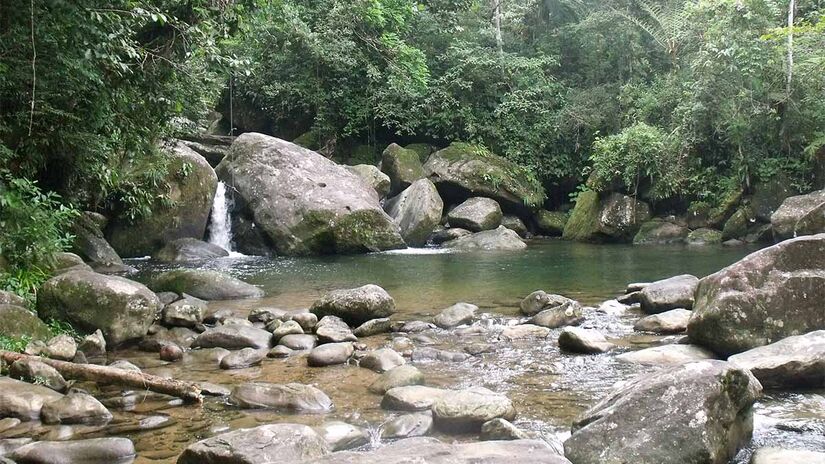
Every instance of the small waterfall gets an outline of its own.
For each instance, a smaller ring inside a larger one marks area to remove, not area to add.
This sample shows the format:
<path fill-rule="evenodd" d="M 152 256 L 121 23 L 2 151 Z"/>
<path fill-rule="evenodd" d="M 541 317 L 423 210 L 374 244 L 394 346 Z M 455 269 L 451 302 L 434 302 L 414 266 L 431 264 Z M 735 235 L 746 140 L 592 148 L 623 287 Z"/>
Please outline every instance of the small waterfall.
<path fill-rule="evenodd" d="M 223 182 L 218 182 L 217 189 L 214 198 L 211 213 L 211 221 L 209 227 L 209 243 L 219 246 L 232 253 L 232 243 L 231 218 L 230 214 L 231 200 L 227 195 L 226 186 Z"/>

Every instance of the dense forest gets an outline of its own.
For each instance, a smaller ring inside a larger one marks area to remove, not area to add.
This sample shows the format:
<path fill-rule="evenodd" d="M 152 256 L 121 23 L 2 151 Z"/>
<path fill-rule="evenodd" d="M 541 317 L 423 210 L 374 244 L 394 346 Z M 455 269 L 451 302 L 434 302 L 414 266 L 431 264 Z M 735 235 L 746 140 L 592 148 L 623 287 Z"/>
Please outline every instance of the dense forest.
<path fill-rule="evenodd" d="M 224 135 L 255 131 L 294 141 L 344 163 L 376 163 L 390 142 L 429 144 L 440 148 L 456 141 L 475 143 L 516 163 L 546 194 L 545 209 L 563 208 L 585 190 L 617 191 L 642 197 L 662 213 L 713 207 L 761 182 L 777 179 L 801 193 L 817 186 L 825 142 L 825 4 L 818 0 L 609 0 L 271 0 L 120 0 L 103 2 L 86 0 L 0 0 L 0 243 L 5 288 L 31 289 L 44 279 L 49 257 L 69 243 L 69 225 L 83 209 L 134 219 L 151 215 L 154 207 L 165 202 L 162 173 L 167 162 L 157 143 L 167 137 L 205 131 Z"/>

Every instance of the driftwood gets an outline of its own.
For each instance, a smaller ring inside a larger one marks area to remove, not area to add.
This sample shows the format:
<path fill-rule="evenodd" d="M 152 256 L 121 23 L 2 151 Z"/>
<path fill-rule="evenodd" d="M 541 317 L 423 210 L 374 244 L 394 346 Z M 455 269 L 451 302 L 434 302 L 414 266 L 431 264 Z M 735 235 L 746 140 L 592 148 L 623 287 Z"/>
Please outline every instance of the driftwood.
<path fill-rule="evenodd" d="M 88 364 L 79 364 L 7 351 L 0 351 L 0 359 L 9 364 L 19 360 L 28 361 L 39 361 L 54 368 L 64 377 L 68 379 L 99 382 L 126 386 L 138 389 L 146 390 L 178 397 L 188 402 L 202 402 L 201 388 L 197 384 L 159 377 L 154 375 L 104 366 Z"/>

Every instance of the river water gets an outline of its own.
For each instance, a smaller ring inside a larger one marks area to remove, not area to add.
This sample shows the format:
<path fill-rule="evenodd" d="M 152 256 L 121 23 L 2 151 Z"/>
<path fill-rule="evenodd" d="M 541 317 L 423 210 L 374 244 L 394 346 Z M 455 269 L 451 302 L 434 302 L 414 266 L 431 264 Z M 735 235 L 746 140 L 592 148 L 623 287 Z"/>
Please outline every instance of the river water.
<path fill-rule="evenodd" d="M 311 258 L 280 258 L 234 257 L 214 261 L 202 266 L 228 272 L 263 288 L 268 296 L 259 300 L 210 302 L 210 308 L 231 308 L 242 316 L 255 307 L 306 308 L 325 291 L 374 283 L 383 287 L 396 299 L 398 320 L 428 319 L 444 308 L 462 300 L 480 306 L 481 319 L 468 330 L 426 332 L 428 339 L 415 342 L 458 352 L 472 344 L 489 344 L 489 351 L 460 363 L 431 362 L 415 364 L 425 375 L 427 385 L 449 388 L 481 386 L 509 395 L 518 410 L 517 426 L 556 439 L 564 439 L 573 419 L 617 383 L 654 368 L 619 363 L 615 354 L 668 342 L 667 338 L 634 333 L 632 328 L 640 313 L 606 314 L 594 309 L 603 301 L 620 295 L 628 283 L 648 281 L 685 273 L 704 276 L 734 262 L 755 249 L 711 247 L 638 247 L 619 245 L 590 245 L 551 240 L 536 240 L 524 252 L 452 254 L 430 249 L 364 255 Z M 203 406 L 183 405 L 164 397 L 108 390 L 99 393 L 111 404 L 127 405 L 106 430 L 76 428 L 62 432 L 77 436 L 114 435 L 132 437 L 139 451 L 138 463 L 172 463 L 185 446 L 197 440 L 232 429 L 274 422 L 297 422 L 316 425 L 329 420 L 344 420 L 370 429 L 376 437 L 371 446 L 379 446 L 378 429 L 395 414 L 379 408 L 381 397 L 367 392 L 367 387 L 378 375 L 366 369 L 347 365 L 309 369 L 302 354 L 284 360 L 268 359 L 260 367 L 222 372 L 207 351 L 188 354 L 181 363 L 168 364 L 157 360 L 157 354 L 129 350 L 113 354 L 117 359 L 127 358 L 150 373 L 229 386 L 251 380 L 279 383 L 298 382 L 316 385 L 333 399 L 336 409 L 327 415 L 288 415 L 267 411 L 240 411 L 227 406 L 222 399 L 208 398 Z M 518 302 L 530 292 L 540 289 L 574 298 L 587 305 L 585 327 L 597 328 L 620 347 L 609 354 L 584 356 L 561 353 L 556 345 L 557 329 L 546 339 L 509 342 L 497 340 L 501 327 L 519 322 Z M 769 445 L 825 451 L 825 391 L 769 393 L 755 406 L 754 446 Z M 167 268 L 136 260 L 139 281 Z M 393 337 L 392 333 L 361 339 L 371 347 L 383 346 Z M 752 448 L 742 450 L 735 463 L 746 463 Z M 60 433 L 51 429 L 37 432 L 48 438 Z M 472 441 L 473 436 L 441 438 Z"/>

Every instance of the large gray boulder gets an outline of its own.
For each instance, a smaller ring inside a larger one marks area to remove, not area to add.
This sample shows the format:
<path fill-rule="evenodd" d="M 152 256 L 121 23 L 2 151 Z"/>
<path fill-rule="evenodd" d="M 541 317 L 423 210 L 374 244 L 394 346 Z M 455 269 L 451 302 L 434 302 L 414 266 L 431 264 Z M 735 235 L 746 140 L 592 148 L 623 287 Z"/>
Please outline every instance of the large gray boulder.
<path fill-rule="evenodd" d="M 822 306 L 825 299 L 825 233 L 788 240 L 756 252 L 733 264 L 701 280 L 697 289 L 693 315 L 688 325 L 688 335 L 693 341 L 725 356 L 769 344 L 790 336 L 825 329 L 825 311 Z"/>
<path fill-rule="evenodd" d="M 460 204 L 450 211 L 447 215 L 450 227 L 457 228 L 461 228 L 475 232 L 494 229 L 501 225 L 503 214 L 499 205 L 496 201 L 489 198 L 479 197 L 472 197 Z"/>
<path fill-rule="evenodd" d="M 425 177 L 425 173 L 417 152 L 402 147 L 392 142 L 382 153 L 381 169 L 390 179 L 391 185 L 390 194 L 395 195 L 407 188 L 416 181 Z"/>
<path fill-rule="evenodd" d="M 788 389 L 804 387 L 819 388 L 825 387 L 825 330 L 818 330 L 804 335 L 792 336 L 771 344 L 755 348 L 729 357 L 728 361 L 737 366 L 750 370 L 765 388 L 779 388 Z"/>
<path fill-rule="evenodd" d="M 308 255 L 334 252 L 353 253 L 401 248 L 405 246 L 397 225 L 381 209 L 377 192 L 354 174 L 321 155 L 289 142 L 257 133 L 244 133 L 233 142 L 229 154 L 216 169 L 220 178 L 234 189 L 240 200 L 234 214 L 251 217 L 280 255 Z"/>
<path fill-rule="evenodd" d="M 200 238 L 204 237 L 217 186 L 217 177 L 213 169 L 203 157 L 181 143 L 177 143 L 163 148 L 171 156 L 159 193 L 168 193 L 170 202 L 162 205 L 155 205 L 150 216 L 132 220 L 126 217 L 118 217 L 110 221 L 106 231 L 109 242 L 121 257 L 140 257 L 150 255 L 170 241 L 185 237 Z"/>
<path fill-rule="evenodd" d="M 753 426 L 752 405 L 761 394 L 761 385 L 749 372 L 722 361 L 701 361 L 642 375 L 615 389 L 574 421 L 571 436 L 564 444 L 565 456 L 575 464 L 674 464 L 693 463 L 726 464 L 750 438 Z"/>
<path fill-rule="evenodd" d="M 50 338 L 50 331 L 47 325 L 35 314 L 24 307 L 13 304 L 0 304 L 0 331 L 0 335 L 12 338 L 19 338 L 25 336 L 35 339 L 44 340 Z"/>
<path fill-rule="evenodd" d="M 422 246 L 426 244 L 427 239 L 441 220 L 444 204 L 432 182 L 426 179 L 418 179 L 398 195 L 390 199 L 385 203 L 384 208 L 387 213 L 398 224 L 402 236 L 408 246 Z"/>
<path fill-rule="evenodd" d="M 224 300 L 262 297 L 265 293 L 256 286 L 249 284 L 227 274 L 216 271 L 201 269 L 176 269 L 158 274 L 149 284 L 150 288 L 156 292 L 174 292 L 180 294 L 185 293 L 203 300 Z"/>
<path fill-rule="evenodd" d="M 808 194 L 790 197 L 784 200 L 781 205 L 770 217 L 774 235 L 777 240 L 783 240 L 799 236 L 817 234 L 825 232 L 825 190 L 820 190 Z"/>
<path fill-rule="evenodd" d="M 659 220 L 654 220 L 643 223 L 633 239 L 633 245 L 660 245 L 680 243 L 684 242 L 690 231 L 685 227 L 671 222 Z"/>
<path fill-rule="evenodd" d="M 97 264 L 108 265 L 123 265 L 121 258 L 110 244 L 106 241 L 102 228 L 105 226 L 106 220 L 96 213 L 85 211 L 75 220 L 72 229 L 74 240 L 72 246 L 72 250 L 86 261 Z"/>
<path fill-rule="evenodd" d="M 35 385 L 6 377 L 0 376 L 0 418 L 10 417 L 19 419 L 23 421 L 35 420 L 39 419 L 42 407 L 48 403 L 61 399 L 63 395 L 49 388 L 39 385 Z"/>
<path fill-rule="evenodd" d="M 374 189 L 380 198 L 385 198 L 390 192 L 391 183 L 390 178 L 375 166 L 367 164 L 361 164 L 357 165 L 344 167 L 357 176 L 368 185 Z"/>
<path fill-rule="evenodd" d="M 116 345 L 145 336 L 160 308 L 160 303 L 156 295 L 144 285 L 121 277 L 104 275 L 88 271 L 81 270 L 67 272 L 49 280 L 42 286 L 37 296 L 37 307 L 39 316 L 45 320 L 52 318 L 69 322 L 77 329 L 91 332 L 100 329 L 109 344 Z"/>
<path fill-rule="evenodd" d="M 459 251 L 515 251 L 527 249 L 527 246 L 515 232 L 500 225 L 497 229 L 487 230 L 469 235 L 466 235 L 444 243 L 443 247 L 453 249 Z"/>
<path fill-rule="evenodd" d="M 162 248 L 154 253 L 151 257 L 158 261 L 166 263 L 183 262 L 190 262 L 225 257 L 229 255 L 228 251 L 217 245 L 211 244 L 198 239 L 188 237 L 175 240 L 168 243 Z"/>
<path fill-rule="evenodd" d="M 321 390 L 313 386 L 296 383 L 282 384 L 275 384 L 255 382 L 242 384 L 235 387 L 230 394 L 229 401 L 232 405 L 246 409 L 272 409 L 296 413 L 326 413 L 333 409 L 332 400 Z"/>
<path fill-rule="evenodd" d="M 601 198 L 597 192 L 587 191 L 581 193 L 577 198 L 575 206 L 565 226 L 563 238 L 570 240 L 589 242 L 614 241 L 629 241 L 639 229 L 651 216 L 650 207 L 645 203 L 628 196 L 617 193 L 612 193 Z"/>
<path fill-rule="evenodd" d="M 339 317 L 352 326 L 357 326 L 369 320 L 387 317 L 395 313 L 396 308 L 394 299 L 382 288 L 376 285 L 369 284 L 358 288 L 332 291 L 326 294 L 314 302 L 309 311 L 321 318 L 330 315 Z"/>
<path fill-rule="evenodd" d="M 112 464 L 132 462 L 137 455 L 132 441 L 126 438 L 112 438 L 99 438 L 65 441 L 37 441 L 16 449 L 9 457 L 18 464 Z"/>
<path fill-rule="evenodd" d="M 442 395 L 433 402 L 432 410 L 435 426 L 440 430 L 447 433 L 455 433 L 478 432 L 484 423 L 493 419 L 502 418 L 511 421 L 516 417 L 516 411 L 511 401 L 505 396 L 481 387 L 477 387 L 465 390 L 455 391 Z"/>
<path fill-rule="evenodd" d="M 297 463 L 327 455 L 330 451 L 327 442 L 311 428 L 305 425 L 293 424 L 270 424 L 247 429 L 240 429 L 211 437 L 188 446 L 177 460 L 177 464 L 259 464 L 275 462 Z"/>
<path fill-rule="evenodd" d="M 696 277 L 691 275 L 685 274 L 653 282 L 642 289 L 639 298 L 642 310 L 649 314 L 655 314 L 679 308 L 686 309 L 692 309 L 694 302 L 694 294 L 700 280 Z"/>

